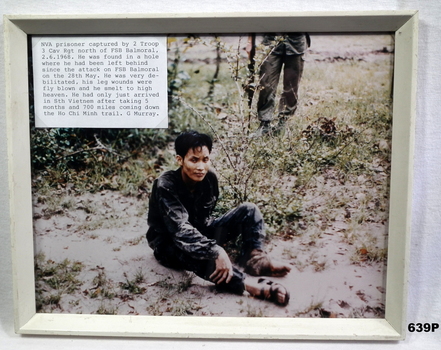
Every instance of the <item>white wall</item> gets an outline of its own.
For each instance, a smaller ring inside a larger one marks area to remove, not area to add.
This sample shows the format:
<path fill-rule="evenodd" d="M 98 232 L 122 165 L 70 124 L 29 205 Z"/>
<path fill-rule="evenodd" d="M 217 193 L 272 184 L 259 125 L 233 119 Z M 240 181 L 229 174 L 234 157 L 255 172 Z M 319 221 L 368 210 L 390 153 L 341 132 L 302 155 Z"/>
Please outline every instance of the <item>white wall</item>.
<path fill-rule="evenodd" d="M 408 322 L 441 322 L 441 243 L 438 235 L 441 224 L 441 119 L 439 115 L 441 110 L 441 2 L 437 0 L 318 0 L 314 1 L 284 0 L 248 0 L 242 1 L 232 0 L 206 1 L 202 0 L 160 0 L 152 1 L 130 0 L 0 0 L 0 14 L 66 14 L 89 13 L 128 13 L 219 12 L 265 11 L 269 12 L 286 11 L 397 10 L 416 9 L 420 11 L 420 20 L 418 94 L 413 206 L 412 241 L 409 282 Z M 275 342 L 253 341 L 163 340 L 44 337 L 20 336 L 14 334 L 13 327 L 12 287 L 8 203 L 5 115 L 4 60 L 1 54 L 0 85 L 0 282 L 0 349 L 58 349 L 82 349 L 87 347 L 97 349 L 119 349 L 123 347 L 159 349 L 167 349 L 179 346 L 182 350 L 189 349 L 251 349 L 255 350 L 268 349 L 351 349 L 355 343 L 343 342 Z M 363 342 L 355 344 L 360 349 L 384 348 L 415 349 L 439 349 L 441 344 L 441 330 L 435 333 L 409 333 L 405 342 L 389 343 Z"/>

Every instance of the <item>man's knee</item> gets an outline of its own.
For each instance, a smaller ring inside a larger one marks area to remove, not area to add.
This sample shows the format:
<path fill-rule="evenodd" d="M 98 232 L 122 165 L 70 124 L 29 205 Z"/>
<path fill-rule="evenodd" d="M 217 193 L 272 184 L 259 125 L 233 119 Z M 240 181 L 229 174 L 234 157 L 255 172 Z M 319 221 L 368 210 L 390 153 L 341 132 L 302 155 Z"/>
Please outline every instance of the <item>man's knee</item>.
<path fill-rule="evenodd" d="M 262 217 L 260 210 L 256 204 L 249 202 L 245 202 L 239 205 L 239 209 L 240 209 L 252 216 L 256 216 Z"/>
<path fill-rule="evenodd" d="M 243 208 L 245 210 L 252 211 L 257 209 L 258 210 L 259 210 L 257 206 L 253 203 L 249 202 L 244 202 L 239 205 L 239 208 Z"/>

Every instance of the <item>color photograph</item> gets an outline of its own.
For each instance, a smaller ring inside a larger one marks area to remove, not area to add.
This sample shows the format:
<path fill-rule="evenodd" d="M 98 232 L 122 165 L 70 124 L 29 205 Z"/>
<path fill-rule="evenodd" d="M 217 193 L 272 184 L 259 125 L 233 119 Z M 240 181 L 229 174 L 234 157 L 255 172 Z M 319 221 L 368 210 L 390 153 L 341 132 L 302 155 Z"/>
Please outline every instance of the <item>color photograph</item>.
<path fill-rule="evenodd" d="M 39 313 L 177 316 L 254 317 L 384 318 L 385 310 L 392 127 L 394 34 L 375 34 L 260 33 L 237 35 L 195 35 L 167 36 L 168 129 L 68 128 L 35 128 L 32 98 L 32 69 L 30 73 L 30 110 L 36 305 Z"/>

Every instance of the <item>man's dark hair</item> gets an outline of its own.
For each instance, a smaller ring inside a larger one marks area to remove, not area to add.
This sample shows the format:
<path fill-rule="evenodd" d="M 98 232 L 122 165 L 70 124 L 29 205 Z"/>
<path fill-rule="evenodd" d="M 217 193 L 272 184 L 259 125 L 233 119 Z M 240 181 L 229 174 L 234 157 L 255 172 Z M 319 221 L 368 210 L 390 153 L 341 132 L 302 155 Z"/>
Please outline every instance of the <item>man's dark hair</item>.
<path fill-rule="evenodd" d="M 189 131 L 181 133 L 176 139 L 175 142 L 175 148 L 176 154 L 184 158 L 187 153 L 188 153 L 189 149 L 193 149 L 201 148 L 204 146 L 206 146 L 211 154 L 212 147 L 212 141 L 211 137 L 205 134 L 202 134 L 196 131 Z"/>

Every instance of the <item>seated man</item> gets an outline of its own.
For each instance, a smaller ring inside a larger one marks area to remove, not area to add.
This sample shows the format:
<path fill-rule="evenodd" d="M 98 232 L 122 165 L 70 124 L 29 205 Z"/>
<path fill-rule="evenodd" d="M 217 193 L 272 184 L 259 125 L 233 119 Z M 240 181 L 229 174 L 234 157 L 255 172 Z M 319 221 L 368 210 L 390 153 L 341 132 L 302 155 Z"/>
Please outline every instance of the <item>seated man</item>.
<path fill-rule="evenodd" d="M 284 276 L 291 270 L 289 266 L 271 261 L 263 249 L 264 229 L 263 217 L 255 204 L 245 203 L 216 219 L 210 218 L 219 195 L 217 176 L 210 169 L 210 154 L 212 147 L 212 139 L 207 135 L 193 131 L 180 134 L 175 141 L 176 158 L 180 168 L 174 171 L 166 171 L 154 182 L 149 203 L 147 239 L 156 259 L 163 265 L 170 268 L 192 271 L 200 277 L 215 283 L 219 289 L 241 295 L 245 290 L 255 297 L 271 301 L 279 305 L 287 305 L 289 301 L 289 292 L 282 285 L 263 278 L 258 278 L 247 276 Z M 246 274 L 234 267 L 222 245 L 228 240 L 237 238 L 240 234 L 242 239 L 241 259 Z"/>

